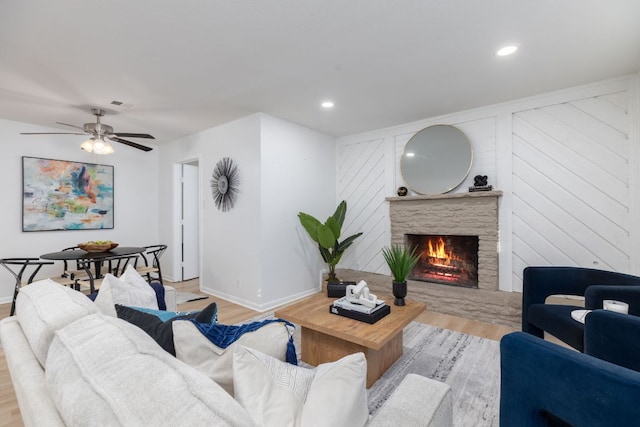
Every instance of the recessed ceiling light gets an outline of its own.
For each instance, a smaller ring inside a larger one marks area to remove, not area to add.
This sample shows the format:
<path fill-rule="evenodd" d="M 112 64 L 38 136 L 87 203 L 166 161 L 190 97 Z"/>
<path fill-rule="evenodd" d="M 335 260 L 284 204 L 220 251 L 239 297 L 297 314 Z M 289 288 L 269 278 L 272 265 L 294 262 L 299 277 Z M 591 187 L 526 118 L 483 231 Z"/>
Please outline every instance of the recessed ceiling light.
<path fill-rule="evenodd" d="M 325 101 L 321 103 L 321 105 L 322 107 L 327 109 L 332 108 L 334 107 L 334 103 L 331 101 Z"/>
<path fill-rule="evenodd" d="M 496 54 L 498 56 L 506 56 L 510 55 L 514 53 L 518 50 L 518 46 L 514 45 L 510 45 L 502 48 L 497 51 Z"/>

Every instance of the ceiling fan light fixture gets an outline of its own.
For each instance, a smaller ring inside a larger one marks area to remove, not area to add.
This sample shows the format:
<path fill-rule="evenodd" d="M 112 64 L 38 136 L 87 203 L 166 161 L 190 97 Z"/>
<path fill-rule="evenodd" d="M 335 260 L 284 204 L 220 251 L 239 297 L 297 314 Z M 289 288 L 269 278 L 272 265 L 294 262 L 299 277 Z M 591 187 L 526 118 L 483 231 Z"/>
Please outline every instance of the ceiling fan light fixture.
<path fill-rule="evenodd" d="M 92 152 L 99 155 L 105 155 L 114 153 L 114 150 L 110 143 L 106 141 L 100 137 L 93 137 L 81 144 L 82 149 L 88 152 Z"/>
<path fill-rule="evenodd" d="M 104 151 L 102 154 L 113 154 L 114 152 L 114 150 L 111 144 L 110 143 L 106 143 Z"/>
<path fill-rule="evenodd" d="M 114 150 L 110 143 L 105 140 L 105 137 L 113 141 L 147 152 L 152 150 L 152 148 L 123 138 L 136 138 L 155 139 L 152 135 L 144 133 L 114 132 L 113 127 L 100 122 L 100 118 L 106 114 L 104 110 L 94 108 L 90 111 L 96 116 L 96 123 L 85 123 L 82 127 L 70 124 L 59 122 L 55 122 L 61 125 L 68 126 L 78 130 L 74 132 L 32 132 L 20 133 L 24 135 L 43 135 L 58 134 L 81 135 L 87 134 L 91 137 L 81 144 L 81 148 L 89 153 L 102 154 L 113 154 Z"/>
<path fill-rule="evenodd" d="M 93 152 L 94 148 L 94 138 L 90 138 L 82 143 L 80 148 L 90 153 Z"/>
<path fill-rule="evenodd" d="M 94 140 L 93 145 L 93 153 L 101 155 L 111 154 L 115 151 L 114 150 L 110 144 L 110 143 L 106 141 L 105 142 L 103 138 L 99 137 Z"/>

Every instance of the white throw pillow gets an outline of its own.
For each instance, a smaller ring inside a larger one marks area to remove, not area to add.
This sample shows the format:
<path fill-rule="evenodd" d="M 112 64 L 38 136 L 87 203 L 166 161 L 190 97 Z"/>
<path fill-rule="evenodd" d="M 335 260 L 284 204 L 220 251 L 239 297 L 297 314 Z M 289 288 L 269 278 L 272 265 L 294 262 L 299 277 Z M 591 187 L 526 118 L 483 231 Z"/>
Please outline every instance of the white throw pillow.
<path fill-rule="evenodd" d="M 47 353 L 55 332 L 78 319 L 89 315 L 98 312 L 98 308 L 86 295 L 61 285 L 49 279 L 45 279 L 21 288 L 16 301 L 16 316 L 33 352 L 42 366 L 46 363 Z"/>
<path fill-rule="evenodd" d="M 271 323 L 254 331 L 245 333 L 236 341 L 225 349 L 218 347 L 202 334 L 191 321 L 183 320 L 176 320 L 172 324 L 175 351 L 178 359 L 199 370 L 220 385 L 232 396 L 234 395 L 233 380 L 233 371 L 232 367 L 234 350 L 236 346 L 240 345 L 255 349 L 283 361 L 285 360 L 289 335 L 287 328 L 283 323 Z"/>
<path fill-rule="evenodd" d="M 113 276 L 111 274 L 107 274 L 103 279 L 103 280 L 98 293 L 94 301 L 101 313 L 114 317 L 117 317 L 117 313 L 115 309 L 114 300 L 112 293 L 112 286 L 111 281 Z M 120 284 L 116 284 L 117 287 Z"/>
<path fill-rule="evenodd" d="M 235 398 L 250 414 L 257 425 L 264 426 L 297 426 L 303 427 L 364 426 L 368 420 L 366 384 L 366 360 L 363 352 L 349 355 L 335 362 L 323 364 L 313 369 L 296 366 L 283 362 L 248 348 L 239 346 L 235 349 L 233 367 Z"/>
<path fill-rule="evenodd" d="M 128 284 L 137 288 L 144 289 L 151 288 L 153 290 L 146 279 L 141 276 L 136 270 L 132 264 L 128 264 L 125 270 L 125 272 L 120 275 L 120 279 L 125 281 Z M 154 296 L 155 298 L 155 292 L 153 292 Z M 156 303 L 156 310 L 157 308 L 157 301 Z"/>
<path fill-rule="evenodd" d="M 94 314 L 73 323 L 58 331 L 50 347 L 45 373 L 47 388 L 65 424 L 71 426 L 191 426 L 220 425 L 247 426 L 252 424 L 249 414 L 221 388 L 203 374 L 177 360 L 159 346 L 141 329 L 122 320 L 99 314 Z"/>
<path fill-rule="evenodd" d="M 154 290 L 135 270 L 130 264 L 123 275 L 119 278 L 109 274 L 104 277 L 97 296 L 95 302 L 102 312 L 113 317 L 117 317 L 115 308 L 115 304 L 155 309 L 158 310 L 157 298 Z"/>

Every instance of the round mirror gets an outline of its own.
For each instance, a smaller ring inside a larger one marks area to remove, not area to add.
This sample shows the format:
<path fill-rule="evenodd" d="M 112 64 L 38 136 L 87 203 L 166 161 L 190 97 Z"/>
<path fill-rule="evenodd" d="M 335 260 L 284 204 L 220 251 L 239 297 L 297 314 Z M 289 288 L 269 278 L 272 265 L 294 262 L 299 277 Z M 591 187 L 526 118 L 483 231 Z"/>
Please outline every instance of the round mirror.
<path fill-rule="evenodd" d="M 454 127 L 445 125 L 435 125 L 423 129 L 415 134 L 407 143 L 401 158 L 401 173 L 409 188 L 420 194 L 441 194 L 451 191 L 462 183 L 470 171 L 473 159 L 473 152 L 470 142 L 463 132 Z"/>

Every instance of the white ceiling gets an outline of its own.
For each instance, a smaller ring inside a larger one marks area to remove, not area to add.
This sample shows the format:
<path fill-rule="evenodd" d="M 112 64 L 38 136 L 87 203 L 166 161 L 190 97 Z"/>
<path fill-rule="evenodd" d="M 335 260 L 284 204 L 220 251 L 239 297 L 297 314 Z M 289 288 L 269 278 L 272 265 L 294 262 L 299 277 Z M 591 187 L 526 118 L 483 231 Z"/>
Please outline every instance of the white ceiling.
<path fill-rule="evenodd" d="M 349 135 L 640 71 L 640 0 L 157 0 L 0 0 L 0 118 L 54 127 L 56 121 L 79 125 L 95 120 L 88 110 L 93 106 L 107 109 L 105 121 L 120 132 L 151 133 L 161 142 L 187 135 L 257 112 L 264 112 L 334 136 Z M 508 43 L 520 44 L 520 51 L 509 57 L 495 57 L 494 50 Z M 335 101 L 335 109 L 324 112 L 319 103 L 327 98 Z M 132 108 L 109 106 L 112 100 L 122 101 Z"/>

